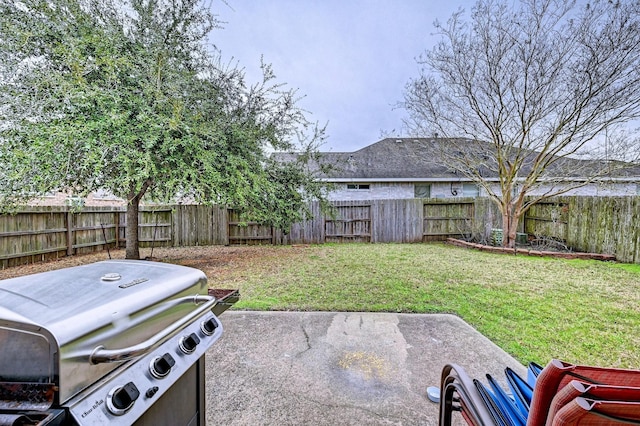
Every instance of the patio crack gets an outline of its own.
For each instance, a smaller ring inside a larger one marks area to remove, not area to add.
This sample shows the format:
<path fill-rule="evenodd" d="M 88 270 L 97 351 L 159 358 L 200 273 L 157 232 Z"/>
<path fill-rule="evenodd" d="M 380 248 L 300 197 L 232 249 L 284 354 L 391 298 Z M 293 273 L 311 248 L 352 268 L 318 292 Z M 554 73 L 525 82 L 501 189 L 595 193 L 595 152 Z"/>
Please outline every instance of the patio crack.
<path fill-rule="evenodd" d="M 306 348 L 296 354 L 296 358 L 300 356 L 306 352 L 312 349 L 309 335 L 304 325 L 301 325 L 300 327 L 305 339 L 306 347 Z"/>

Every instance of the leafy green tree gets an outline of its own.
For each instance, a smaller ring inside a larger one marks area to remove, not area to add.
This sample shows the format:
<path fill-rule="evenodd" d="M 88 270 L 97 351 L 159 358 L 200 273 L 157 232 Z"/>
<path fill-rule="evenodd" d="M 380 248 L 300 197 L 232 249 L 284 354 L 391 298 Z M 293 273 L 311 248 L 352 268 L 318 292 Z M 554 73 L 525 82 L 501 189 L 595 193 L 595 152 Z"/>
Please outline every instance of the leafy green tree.
<path fill-rule="evenodd" d="M 466 20 L 463 10 L 455 13 L 446 24 L 435 23 L 442 41 L 419 58 L 420 75 L 407 84 L 404 105 L 410 114 L 409 125 L 415 134 L 448 138 L 439 160 L 468 179 L 480 185 L 498 206 L 502 214 L 504 245 L 514 247 L 518 222 L 531 205 L 541 200 L 614 176 L 640 159 L 640 141 L 628 124 L 640 118 L 640 6 L 637 1 L 596 0 L 584 3 L 568 0 L 524 0 L 517 2 L 497 0 L 478 0 Z"/>
<path fill-rule="evenodd" d="M 210 52 L 207 40 L 218 24 L 210 11 L 199 0 L 0 0 L 0 120 L 0 201 L 5 209 L 47 192 L 60 189 L 82 197 L 98 189 L 106 189 L 127 201 L 127 258 L 139 258 L 138 231 L 138 210 L 143 198 L 166 202 L 178 198 L 201 203 L 218 203 L 242 210 L 253 218 L 284 228 L 303 217 L 308 199 L 325 200 L 323 184 L 306 172 L 306 161 L 314 157 L 325 130 L 307 120 L 304 112 L 296 106 L 297 94 L 277 82 L 270 66 L 263 64 L 263 81 L 249 86 L 241 69 L 223 63 L 218 55 Z M 303 151 L 297 162 L 279 163 L 270 158 L 271 151 Z"/>

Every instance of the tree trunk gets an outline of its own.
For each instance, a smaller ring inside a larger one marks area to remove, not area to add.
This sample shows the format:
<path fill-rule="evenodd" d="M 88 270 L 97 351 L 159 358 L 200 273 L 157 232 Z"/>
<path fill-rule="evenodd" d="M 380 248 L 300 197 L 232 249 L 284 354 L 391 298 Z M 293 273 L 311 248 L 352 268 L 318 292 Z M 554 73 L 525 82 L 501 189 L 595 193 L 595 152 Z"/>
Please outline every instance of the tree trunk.
<path fill-rule="evenodd" d="M 138 233 L 139 225 L 139 206 L 143 196 L 152 184 L 152 180 L 148 179 L 142 184 L 142 186 L 138 192 L 133 184 L 129 190 L 126 218 L 127 219 L 126 228 L 126 251 L 125 258 L 137 260 L 140 259 L 139 246 L 139 237 Z"/>
<path fill-rule="evenodd" d="M 140 199 L 136 196 L 132 198 L 130 197 L 127 207 L 126 218 L 126 252 L 125 259 L 140 259 L 138 235 L 139 219 L 139 203 Z"/>
<path fill-rule="evenodd" d="M 517 231 L 517 227 L 519 220 L 519 216 L 516 212 L 513 206 L 509 205 L 502 211 L 503 235 L 503 241 L 502 243 L 503 247 L 515 248 L 516 237 Z"/>

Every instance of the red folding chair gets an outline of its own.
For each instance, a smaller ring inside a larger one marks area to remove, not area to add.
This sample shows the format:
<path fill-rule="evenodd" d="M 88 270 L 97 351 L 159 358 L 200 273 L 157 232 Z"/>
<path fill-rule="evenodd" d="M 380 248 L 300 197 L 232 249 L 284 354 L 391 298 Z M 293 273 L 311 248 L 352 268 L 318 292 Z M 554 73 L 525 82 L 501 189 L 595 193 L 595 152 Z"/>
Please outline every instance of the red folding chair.
<path fill-rule="evenodd" d="M 549 419 L 553 420 L 558 412 L 566 405 L 576 398 L 581 397 L 595 400 L 640 402 L 640 387 L 633 387 L 606 385 L 592 384 L 581 382 L 577 380 L 572 380 L 556 394 L 551 403 L 546 424 L 550 425 Z"/>
<path fill-rule="evenodd" d="M 640 370 L 607 368 L 569 364 L 558 360 L 551 360 L 538 376 L 535 386 L 529 414 L 527 421 L 527 426 L 543 426 L 553 419 L 548 418 L 553 398 L 570 382 L 577 379 L 585 383 L 630 387 L 640 387 Z"/>
<path fill-rule="evenodd" d="M 626 425 L 640 425 L 640 402 L 618 401 L 606 401 L 592 400 L 581 397 L 577 397 L 569 402 L 561 409 L 556 414 L 552 420 L 551 426 L 603 426 Z"/>

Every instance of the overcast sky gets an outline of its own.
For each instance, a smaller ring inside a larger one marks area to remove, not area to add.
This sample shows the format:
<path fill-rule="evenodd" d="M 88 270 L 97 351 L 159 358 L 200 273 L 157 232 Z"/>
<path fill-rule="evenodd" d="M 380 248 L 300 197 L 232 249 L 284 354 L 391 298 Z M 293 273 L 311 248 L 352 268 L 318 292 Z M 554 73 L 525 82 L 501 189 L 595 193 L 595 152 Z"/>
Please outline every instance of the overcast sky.
<path fill-rule="evenodd" d="M 224 28 L 214 32 L 212 41 L 222 53 L 223 59 L 229 60 L 233 57 L 245 69 L 250 82 L 258 82 L 260 58 L 272 64 L 277 79 L 305 96 L 298 104 L 310 112 L 309 119 L 327 125 L 327 140 L 320 150 L 336 152 L 354 151 L 379 140 L 382 133 L 403 137 L 402 119 L 406 114 L 393 106 L 402 100 L 404 88 L 409 79 L 418 76 L 416 57 L 432 46 L 439 39 L 433 35 L 435 19 L 444 22 L 461 6 L 469 16 L 472 0 L 456 0 L 447 2 L 432 0 L 227 0 L 228 6 L 217 0 L 214 4 L 216 14 L 224 23 Z"/>

